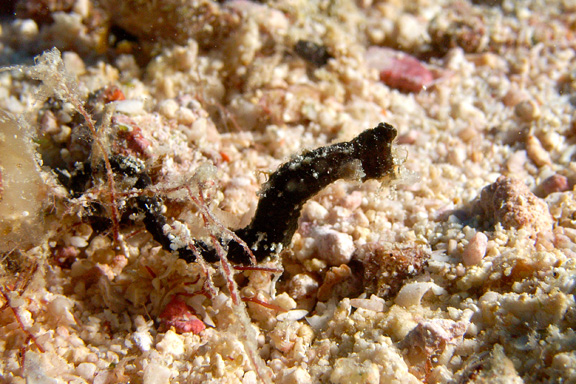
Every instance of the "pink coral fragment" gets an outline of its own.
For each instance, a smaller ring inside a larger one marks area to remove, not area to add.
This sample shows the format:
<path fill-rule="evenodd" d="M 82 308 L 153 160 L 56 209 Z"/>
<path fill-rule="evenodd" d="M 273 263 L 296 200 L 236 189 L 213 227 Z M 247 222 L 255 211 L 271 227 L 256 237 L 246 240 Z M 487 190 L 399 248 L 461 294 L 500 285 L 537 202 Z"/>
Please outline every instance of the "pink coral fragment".
<path fill-rule="evenodd" d="M 470 240 L 470 241 L 463 251 L 462 258 L 463 263 L 467 266 L 471 266 L 479 264 L 482 260 L 486 254 L 488 241 L 488 237 L 482 232 L 477 232 Z"/>
<path fill-rule="evenodd" d="M 569 182 L 567 177 L 559 174 L 554 174 L 546 179 L 541 183 L 540 187 L 543 191 L 545 196 L 546 196 L 552 193 L 569 191 L 570 187 Z"/>
<path fill-rule="evenodd" d="M 419 92 L 426 89 L 434 82 L 435 78 L 432 72 L 420 61 L 414 57 L 405 53 L 388 48 L 378 47 L 370 47 L 366 54 L 366 58 L 369 68 L 378 69 L 381 81 L 390 87 L 406 92 Z"/>

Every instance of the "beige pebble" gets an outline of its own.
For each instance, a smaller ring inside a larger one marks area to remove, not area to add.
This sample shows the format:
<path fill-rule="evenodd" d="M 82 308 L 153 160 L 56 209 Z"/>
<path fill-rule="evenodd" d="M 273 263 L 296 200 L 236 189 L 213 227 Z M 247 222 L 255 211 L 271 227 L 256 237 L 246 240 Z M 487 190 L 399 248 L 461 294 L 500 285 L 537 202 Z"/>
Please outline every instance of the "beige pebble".
<path fill-rule="evenodd" d="M 398 136 L 397 141 L 398 144 L 414 144 L 418 138 L 420 134 L 417 130 L 411 130 L 407 132 Z"/>
<path fill-rule="evenodd" d="M 514 107 L 520 103 L 528 98 L 528 95 L 524 92 L 516 89 L 512 89 L 506 93 L 502 99 L 502 102 L 508 107 Z"/>
<path fill-rule="evenodd" d="M 508 173 L 516 175 L 522 175 L 525 171 L 525 165 L 527 161 L 527 155 L 526 151 L 517 151 L 512 154 L 509 158 L 506 163 L 506 167 L 508 171 Z"/>
<path fill-rule="evenodd" d="M 495 69 L 502 68 L 506 66 L 506 64 L 502 57 L 496 54 L 489 52 L 485 52 L 487 53 L 480 54 L 475 62 L 479 66 L 487 66 L 491 68 L 491 69 Z"/>
<path fill-rule="evenodd" d="M 317 295 L 318 300 L 322 301 L 326 301 L 334 295 L 334 291 L 339 285 L 352 276 L 352 270 L 347 265 L 343 264 L 337 267 L 331 267 L 327 272 L 325 276 L 323 284 L 319 287 Z"/>
<path fill-rule="evenodd" d="M 396 20 L 398 20 L 395 26 L 396 42 L 400 47 L 407 48 L 416 46 L 421 43 L 424 37 L 427 33 L 424 23 L 408 13 L 404 13 Z"/>
<path fill-rule="evenodd" d="M 457 133 L 458 137 L 465 142 L 468 142 L 474 138 L 478 135 L 478 130 L 472 127 L 466 127 L 461 130 Z"/>
<path fill-rule="evenodd" d="M 289 384 L 307 384 L 312 383 L 312 379 L 310 375 L 304 368 L 300 367 L 294 367 L 296 368 L 287 369 L 282 382 Z"/>
<path fill-rule="evenodd" d="M 91 381 L 94 377 L 96 373 L 97 368 L 95 364 L 91 363 L 81 363 L 77 366 L 76 370 L 76 374 L 85 379 Z"/>
<path fill-rule="evenodd" d="M 481 151 L 473 150 L 470 155 L 470 159 L 475 163 L 479 163 L 480 162 L 484 159 L 484 155 Z"/>
<path fill-rule="evenodd" d="M 64 63 L 66 70 L 73 75 L 80 76 L 86 73 L 86 68 L 84 63 L 81 57 L 75 52 L 70 51 L 62 53 L 62 59 Z"/>
<path fill-rule="evenodd" d="M 180 124 L 189 125 L 195 122 L 197 118 L 196 114 L 190 109 L 186 107 L 181 107 L 176 111 L 175 116 L 178 121 Z"/>
<path fill-rule="evenodd" d="M 540 115 L 540 110 L 538 106 L 534 101 L 530 100 L 524 100 L 515 105 L 514 110 L 515 115 L 521 120 L 525 122 L 530 122 L 536 120 Z"/>
<path fill-rule="evenodd" d="M 340 203 L 343 207 L 353 211 L 357 209 L 361 206 L 363 198 L 363 194 L 359 191 L 354 191 L 349 194 L 348 194 L 343 198 L 341 199 Z"/>
<path fill-rule="evenodd" d="M 168 99 L 161 102 L 158 107 L 158 111 L 167 118 L 170 119 L 175 118 L 177 112 L 179 107 L 178 103 L 174 100 L 172 99 Z"/>
<path fill-rule="evenodd" d="M 307 274 L 298 274 L 289 282 L 288 287 L 290 296 L 295 299 L 302 299 L 308 296 L 312 296 L 317 290 L 319 286 L 318 282 L 311 276 Z"/>
<path fill-rule="evenodd" d="M 545 166 L 546 165 L 550 165 L 552 162 L 549 154 L 543 147 L 540 141 L 534 135 L 529 135 L 526 140 L 526 150 L 529 158 L 539 167 Z"/>
<path fill-rule="evenodd" d="M 462 260 L 465 266 L 470 266 L 479 264 L 486 254 L 487 249 L 488 239 L 486 235 L 481 232 L 477 232 L 471 239 L 467 246 L 464 249 L 462 256 Z"/>
<path fill-rule="evenodd" d="M 274 303 L 285 310 L 289 311 L 294 309 L 298 306 L 296 302 L 288 293 L 284 292 L 274 298 Z"/>
<path fill-rule="evenodd" d="M 302 214 L 303 221 L 323 221 L 328 215 L 328 210 L 318 202 L 312 200 L 307 203 L 304 207 Z"/>
<path fill-rule="evenodd" d="M 38 26 L 34 20 L 28 19 L 17 19 L 13 24 L 14 32 L 22 38 L 26 40 L 30 40 L 37 36 L 39 32 Z"/>
<path fill-rule="evenodd" d="M 142 382 L 145 384 L 169 384 L 172 373 L 169 368 L 165 367 L 165 366 L 158 363 L 149 363 L 144 370 Z"/>

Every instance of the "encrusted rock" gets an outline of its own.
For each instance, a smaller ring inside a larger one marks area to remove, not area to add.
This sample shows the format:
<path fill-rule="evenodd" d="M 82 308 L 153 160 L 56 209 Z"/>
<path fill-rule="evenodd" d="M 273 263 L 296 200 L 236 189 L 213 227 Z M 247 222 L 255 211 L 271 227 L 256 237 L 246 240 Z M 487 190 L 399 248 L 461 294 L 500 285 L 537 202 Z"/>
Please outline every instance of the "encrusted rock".
<path fill-rule="evenodd" d="M 501 223 L 503 227 L 507 229 L 514 228 L 519 229 L 524 228 L 536 234 L 540 232 L 547 232 L 552 230 L 553 221 L 546 203 L 541 199 L 534 195 L 522 181 L 516 179 L 500 176 L 496 182 L 484 188 L 481 193 L 479 203 L 479 207 L 483 216 L 486 221 L 497 222 Z"/>
<path fill-rule="evenodd" d="M 416 247 L 397 249 L 391 249 L 386 247 L 382 244 L 374 243 L 376 244 L 368 244 L 362 247 L 355 253 L 354 258 L 362 261 L 364 266 L 363 284 L 366 288 L 366 293 L 373 293 L 381 297 L 386 298 L 396 295 L 406 279 L 413 277 L 419 274 L 427 264 L 429 256 L 422 248 Z"/>

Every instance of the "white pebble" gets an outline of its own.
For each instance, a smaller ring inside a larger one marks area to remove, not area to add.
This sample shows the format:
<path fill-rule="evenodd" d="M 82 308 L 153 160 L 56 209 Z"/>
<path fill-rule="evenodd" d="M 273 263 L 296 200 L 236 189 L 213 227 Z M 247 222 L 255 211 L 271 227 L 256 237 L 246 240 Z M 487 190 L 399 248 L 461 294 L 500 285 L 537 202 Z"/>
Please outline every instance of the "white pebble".
<path fill-rule="evenodd" d="M 38 34 L 39 30 L 38 26 L 34 20 L 28 19 L 17 19 L 13 24 L 17 32 L 25 39 L 32 39 Z"/>
<path fill-rule="evenodd" d="M 144 102 L 140 100 L 124 100 L 115 102 L 116 112 L 123 113 L 129 115 L 138 115 L 144 113 Z"/>
<path fill-rule="evenodd" d="M 43 354 L 38 353 L 31 351 L 27 351 L 24 356 L 24 360 L 23 375 L 26 379 L 26 384 L 56 384 L 61 382 L 51 376 L 56 374 L 51 370 L 51 375 L 47 375 L 48 368 L 53 368 L 48 365 L 47 359 L 43 358 Z"/>
<path fill-rule="evenodd" d="M 95 375 L 96 369 L 96 365 L 92 363 L 80 363 L 76 368 L 76 374 L 81 377 L 89 381 L 93 380 Z"/>
<path fill-rule="evenodd" d="M 185 350 L 184 345 L 182 338 L 173 331 L 169 329 L 165 334 L 161 341 L 157 343 L 156 347 L 158 351 L 175 356 L 179 356 L 183 354 Z"/>
<path fill-rule="evenodd" d="M 286 384 L 309 384 L 313 382 L 311 377 L 309 373 L 305 369 L 301 367 L 292 368 L 286 369 L 286 372 L 283 378 L 282 382 Z"/>
<path fill-rule="evenodd" d="M 421 43 L 427 34 L 424 24 L 414 16 L 407 13 L 404 13 L 399 17 L 395 27 L 396 31 L 396 42 L 403 48 L 408 48 L 416 46 Z"/>
<path fill-rule="evenodd" d="M 235 177 L 231 179 L 229 183 L 229 187 L 234 188 L 246 188 L 250 187 L 252 183 L 251 179 L 247 177 L 239 176 L 240 177 Z"/>
<path fill-rule="evenodd" d="M 274 301 L 275 304 L 288 311 L 294 309 L 298 306 L 296 302 L 288 293 L 284 292 L 283 294 L 277 295 Z"/>
<path fill-rule="evenodd" d="M 311 276 L 307 274 L 298 274 L 292 278 L 289 284 L 289 293 L 291 297 L 297 300 L 304 298 L 311 295 L 317 291 L 319 285 L 317 281 Z"/>
<path fill-rule="evenodd" d="M 158 110 L 160 114 L 169 119 L 174 119 L 179 108 L 178 104 L 175 100 L 171 99 L 167 99 L 163 101 L 158 105 Z"/>
<path fill-rule="evenodd" d="M 153 341 L 151 334 L 146 330 L 143 330 L 135 332 L 132 335 L 132 339 L 135 344 L 139 347 L 142 352 L 148 352 L 151 348 Z"/>
<path fill-rule="evenodd" d="M 346 264 L 350 261 L 355 248 L 352 236 L 337 231 L 326 226 L 318 226 L 313 231 L 312 236 L 316 241 L 316 245 L 319 256 L 319 258 L 327 262 L 329 265 L 338 266 L 342 264 Z"/>
<path fill-rule="evenodd" d="M 303 221 L 323 221 L 327 216 L 329 212 L 324 206 L 315 201 L 309 201 L 305 206 L 302 215 Z"/>
<path fill-rule="evenodd" d="M 180 124 L 189 125 L 193 123 L 197 118 L 196 114 L 190 109 L 186 107 L 181 107 L 176 113 L 176 117 L 177 119 Z"/>
<path fill-rule="evenodd" d="M 90 1 L 88 0 L 76 0 L 73 7 L 73 12 L 80 15 L 83 18 L 87 18 L 90 14 L 91 7 L 92 5 Z"/>
<path fill-rule="evenodd" d="M 171 370 L 164 366 L 157 363 L 149 363 L 144 370 L 143 381 L 144 384 L 169 384 L 171 375 Z"/>
<path fill-rule="evenodd" d="M 370 310 L 376 312 L 380 312 L 384 311 L 385 307 L 385 301 L 381 297 L 374 296 L 369 299 L 354 298 L 350 299 L 350 303 L 352 307 L 359 308 Z"/>
<path fill-rule="evenodd" d="M 195 120 L 191 125 L 191 129 L 187 136 L 190 141 L 200 141 L 208 135 L 209 126 L 208 125 L 209 123 L 207 119 L 202 117 Z"/>
<path fill-rule="evenodd" d="M 297 309 L 289 311 L 278 314 L 276 318 L 277 318 L 278 321 L 297 321 L 305 317 L 309 313 L 307 310 L 301 309 Z"/>
<path fill-rule="evenodd" d="M 47 305 L 48 312 L 57 324 L 62 325 L 68 325 L 75 324 L 75 319 L 71 311 L 74 304 L 71 300 L 63 296 L 58 296 Z"/>
<path fill-rule="evenodd" d="M 362 203 L 363 198 L 363 194 L 359 191 L 353 191 L 353 192 L 345 196 L 341 201 L 341 203 L 342 207 L 346 208 L 352 211 L 354 211 L 360 207 Z"/>
<path fill-rule="evenodd" d="M 470 266 L 479 264 L 486 254 L 487 249 L 488 239 L 486 235 L 482 232 L 477 232 L 470 241 L 464 249 L 462 256 L 462 260 L 465 266 Z"/>
<path fill-rule="evenodd" d="M 83 238 L 78 236 L 72 236 L 68 239 L 70 244 L 71 245 L 77 248 L 83 248 L 88 246 L 88 242 Z"/>
<path fill-rule="evenodd" d="M 86 73 L 86 69 L 85 64 L 80 56 L 76 53 L 72 51 L 62 52 L 62 59 L 64 63 L 66 70 L 71 73 L 77 76 L 82 75 Z"/>

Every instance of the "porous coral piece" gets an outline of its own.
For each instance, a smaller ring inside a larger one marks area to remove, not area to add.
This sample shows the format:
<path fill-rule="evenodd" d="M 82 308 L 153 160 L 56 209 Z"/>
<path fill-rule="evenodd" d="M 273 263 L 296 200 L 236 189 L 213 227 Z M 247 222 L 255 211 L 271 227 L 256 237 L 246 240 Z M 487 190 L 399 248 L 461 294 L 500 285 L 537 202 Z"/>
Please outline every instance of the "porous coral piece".
<path fill-rule="evenodd" d="M 363 283 L 367 293 L 372 293 L 384 298 L 392 297 L 397 294 L 404 282 L 404 281 L 421 273 L 429 258 L 429 254 L 419 247 L 390 248 L 383 244 L 379 243 L 372 243 L 359 248 L 354 255 L 354 259 L 362 260 L 364 268 Z"/>
<path fill-rule="evenodd" d="M 529 231 L 534 235 L 540 232 L 547 232 L 552 230 L 553 221 L 546 203 L 541 199 L 534 195 L 524 183 L 517 179 L 500 176 L 496 182 L 484 188 L 481 193 L 478 205 L 484 220 L 488 221 L 501 223 L 504 228 L 509 229 L 514 228 L 519 229 L 523 228 Z"/>

